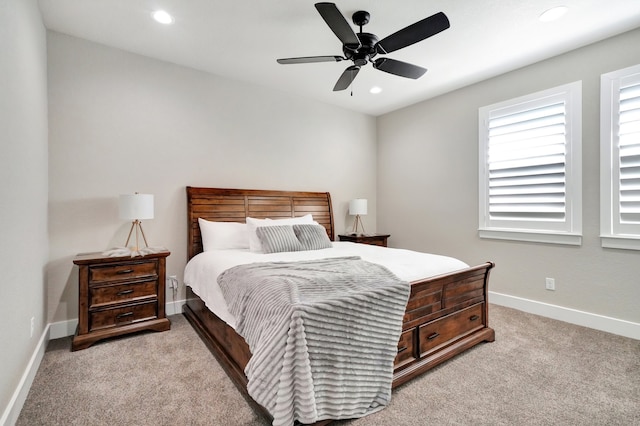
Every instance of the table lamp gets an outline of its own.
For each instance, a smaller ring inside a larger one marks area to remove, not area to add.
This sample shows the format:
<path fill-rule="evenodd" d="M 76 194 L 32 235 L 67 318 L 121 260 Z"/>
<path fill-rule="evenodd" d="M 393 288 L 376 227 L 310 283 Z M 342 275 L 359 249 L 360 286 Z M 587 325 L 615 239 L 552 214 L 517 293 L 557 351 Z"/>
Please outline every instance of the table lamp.
<path fill-rule="evenodd" d="M 119 196 L 119 215 L 121 219 L 131 220 L 132 224 L 125 244 L 127 248 L 132 234 L 135 228 L 135 247 L 132 252 L 139 252 L 139 244 L 138 235 L 141 234 L 145 244 L 145 247 L 149 247 L 142 227 L 141 220 L 153 219 L 154 215 L 154 196 L 151 194 L 143 194 L 136 193 L 132 194 L 124 194 Z"/>
<path fill-rule="evenodd" d="M 356 216 L 352 233 L 356 235 L 361 235 L 365 232 L 363 224 L 362 225 L 361 215 L 367 215 L 367 199 L 352 199 L 349 204 L 349 214 Z M 362 232 L 358 232 L 358 227 L 361 226 Z"/>

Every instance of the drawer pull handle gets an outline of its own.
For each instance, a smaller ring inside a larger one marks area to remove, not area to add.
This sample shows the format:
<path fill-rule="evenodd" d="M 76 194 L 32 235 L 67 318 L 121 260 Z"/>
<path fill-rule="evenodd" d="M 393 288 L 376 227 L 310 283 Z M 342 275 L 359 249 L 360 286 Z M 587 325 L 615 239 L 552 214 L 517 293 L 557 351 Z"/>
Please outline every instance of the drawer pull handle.
<path fill-rule="evenodd" d="M 405 347 L 398 348 L 397 352 L 398 354 L 408 349 L 409 348 L 405 346 Z"/>
<path fill-rule="evenodd" d="M 478 315 L 472 315 L 469 319 L 471 320 L 469 321 L 474 321 L 480 318 L 479 317 Z"/>
<path fill-rule="evenodd" d="M 128 269 L 124 270 L 121 270 L 117 271 L 117 274 L 125 274 L 132 273 L 133 271 L 133 269 Z"/>
<path fill-rule="evenodd" d="M 438 337 L 439 337 L 439 333 L 435 332 L 433 333 L 427 337 L 428 340 L 432 340 Z"/>
<path fill-rule="evenodd" d="M 124 313 L 118 314 L 116 318 L 120 319 L 121 318 L 129 316 L 132 316 L 133 314 L 133 312 L 128 312 Z"/>
<path fill-rule="evenodd" d="M 132 289 L 127 289 L 129 290 L 124 290 L 117 293 L 118 297 L 119 296 L 130 294 L 134 292 L 134 290 Z"/>

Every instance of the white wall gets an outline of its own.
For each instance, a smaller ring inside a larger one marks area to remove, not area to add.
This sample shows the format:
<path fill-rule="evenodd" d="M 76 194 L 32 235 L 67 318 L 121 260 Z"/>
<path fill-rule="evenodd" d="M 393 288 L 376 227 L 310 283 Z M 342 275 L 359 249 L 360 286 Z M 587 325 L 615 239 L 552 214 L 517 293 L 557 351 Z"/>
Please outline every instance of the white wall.
<path fill-rule="evenodd" d="M 347 213 L 349 200 L 354 197 L 367 197 L 375 206 L 376 188 L 376 131 L 374 118 L 279 92 L 228 80 L 190 69 L 132 54 L 54 32 L 48 32 L 50 147 L 49 173 L 50 221 L 50 262 L 47 272 L 49 291 L 48 304 L 49 322 L 77 319 L 77 278 L 71 261 L 76 253 L 102 250 L 125 243 L 129 225 L 118 219 L 117 198 L 120 193 L 142 192 L 155 194 L 155 218 L 143 224 L 150 245 L 163 245 L 173 252 L 167 261 L 167 274 L 178 276 L 181 283 L 186 257 L 186 204 L 185 185 L 266 189 L 330 191 L 332 197 L 337 231 L 342 232 L 352 225 Z M 375 227 L 375 208 L 364 225 Z"/>
<path fill-rule="evenodd" d="M 11 420 L 16 413 L 9 410 L 9 404 L 46 326 L 45 306 L 46 288 L 44 284 L 44 276 L 48 253 L 47 222 L 47 145 L 46 34 L 35 0 L 3 0 L 0 4 L 0 260 L 2 275 L 0 286 L 0 423 Z M 34 332 L 31 338 L 31 318 L 34 318 Z"/>
<path fill-rule="evenodd" d="M 495 292 L 640 324 L 640 252 L 601 248 L 599 238 L 599 96 L 600 74 L 640 63 L 640 28 L 610 39 L 383 116 L 378 119 L 378 231 L 391 233 L 390 244 L 410 248 L 452 255 L 474 264 L 489 260 L 495 261 L 497 266 L 492 272 L 490 289 Z M 583 242 L 580 247 L 478 239 L 478 108 L 487 105 L 578 80 L 583 82 Z M 556 291 L 545 290 L 545 277 L 556 278 Z"/>

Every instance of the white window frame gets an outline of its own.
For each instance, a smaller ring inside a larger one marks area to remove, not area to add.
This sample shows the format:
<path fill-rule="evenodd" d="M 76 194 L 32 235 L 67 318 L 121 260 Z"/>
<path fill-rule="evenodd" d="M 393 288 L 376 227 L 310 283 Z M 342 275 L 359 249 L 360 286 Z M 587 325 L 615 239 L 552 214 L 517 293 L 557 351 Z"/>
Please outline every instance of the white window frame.
<path fill-rule="evenodd" d="M 632 223 L 623 221 L 620 213 L 620 177 L 622 168 L 620 158 L 620 139 L 619 134 L 620 122 L 621 96 L 620 89 L 631 85 L 640 84 L 640 65 L 634 66 L 601 75 L 601 189 L 601 247 L 640 250 L 640 223 Z"/>
<path fill-rule="evenodd" d="M 479 108 L 479 238 L 526 241 L 544 243 L 575 245 L 582 245 L 582 81 L 572 83 L 487 106 Z M 564 218 L 560 220 L 514 220 L 491 217 L 489 210 L 489 121 L 499 116 L 533 109 L 553 102 L 564 102 L 565 126 L 565 183 Z"/>

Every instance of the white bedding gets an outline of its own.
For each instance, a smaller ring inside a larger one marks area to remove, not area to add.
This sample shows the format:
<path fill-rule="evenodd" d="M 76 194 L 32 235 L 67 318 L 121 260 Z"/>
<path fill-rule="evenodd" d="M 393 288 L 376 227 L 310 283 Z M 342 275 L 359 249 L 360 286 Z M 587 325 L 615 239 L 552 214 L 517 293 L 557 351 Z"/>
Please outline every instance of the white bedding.
<path fill-rule="evenodd" d="M 332 242 L 333 248 L 328 249 L 293 252 L 285 252 L 268 254 L 252 252 L 247 249 L 212 250 L 200 253 L 192 258 L 186 265 L 184 277 L 185 284 L 191 287 L 195 294 L 199 296 L 210 310 L 229 325 L 235 328 L 235 320 L 228 310 L 217 281 L 218 276 L 225 270 L 237 265 L 258 262 L 291 261 L 319 259 L 332 257 L 359 256 L 364 260 L 385 266 L 401 280 L 412 281 L 464 269 L 470 266 L 457 259 L 445 256 L 423 253 L 414 251 L 347 242 Z"/>

